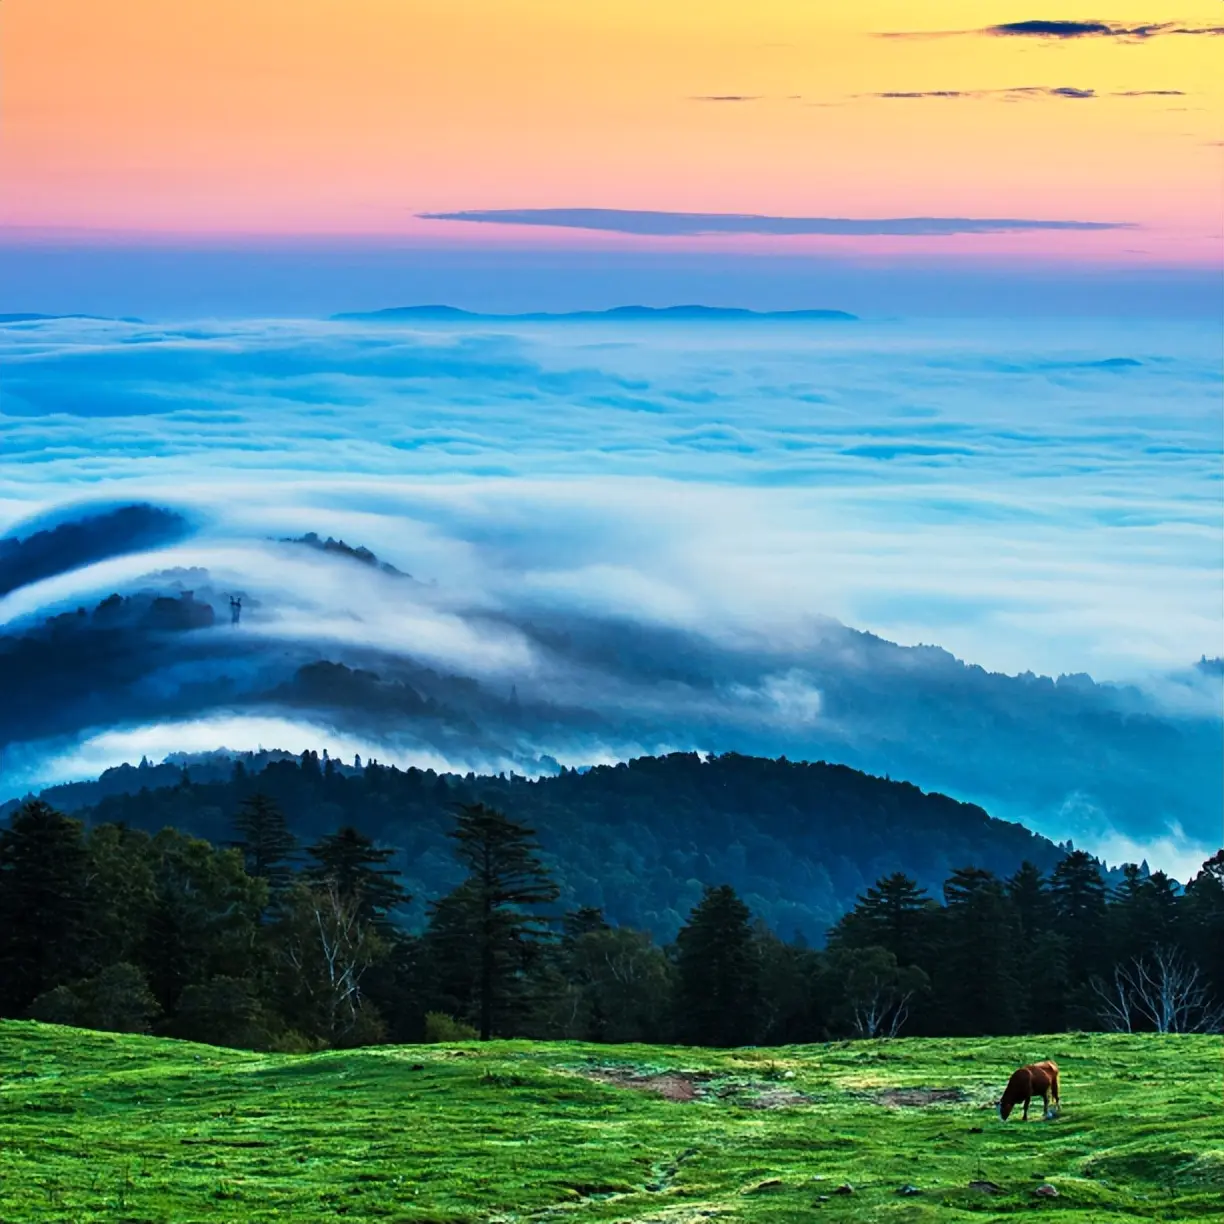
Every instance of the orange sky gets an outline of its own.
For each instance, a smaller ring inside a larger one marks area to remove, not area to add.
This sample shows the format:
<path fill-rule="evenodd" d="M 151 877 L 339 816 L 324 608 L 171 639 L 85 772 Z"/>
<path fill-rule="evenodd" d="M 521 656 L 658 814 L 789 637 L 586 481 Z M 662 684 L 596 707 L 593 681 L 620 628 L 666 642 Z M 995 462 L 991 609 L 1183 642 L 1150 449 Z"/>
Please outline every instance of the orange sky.
<path fill-rule="evenodd" d="M 0 7 L 0 227 L 121 231 L 146 235 L 395 235 L 412 241 L 684 245 L 742 249 L 845 246 L 881 252 L 921 248 L 1211 263 L 1221 252 L 1224 38 L 1171 35 L 1142 40 L 961 37 L 886 39 L 878 33 L 902 30 L 957 31 L 1030 18 L 1084 19 L 1081 9 L 963 0 L 865 0 L 849 5 L 800 0 L 184 0 L 6 0 Z M 637 239 L 416 220 L 424 210 L 583 207 L 857 217 L 914 216 L 1069 218 L 1136 222 L 1140 230 L 936 239 Z M 1118 1 L 1106 16 L 1121 24 L 1169 19 L 1192 28 L 1224 21 L 1220 0 L 1188 0 L 1176 8 Z M 983 97 L 905 100 L 861 96 L 890 91 L 989 91 L 1018 86 L 1092 88 L 1093 99 Z M 1115 96 L 1147 90 L 1181 90 L 1182 96 Z M 695 100 L 726 94 L 755 96 L 741 103 Z"/>

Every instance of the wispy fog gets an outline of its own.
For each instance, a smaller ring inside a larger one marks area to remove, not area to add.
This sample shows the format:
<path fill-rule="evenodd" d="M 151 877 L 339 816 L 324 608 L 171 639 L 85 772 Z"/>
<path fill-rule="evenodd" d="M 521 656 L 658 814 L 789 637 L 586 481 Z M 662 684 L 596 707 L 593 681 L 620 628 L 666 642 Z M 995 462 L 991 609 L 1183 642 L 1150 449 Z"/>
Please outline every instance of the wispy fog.
<path fill-rule="evenodd" d="M 177 748 L 317 746 L 456 768 L 545 768 L 667 748 L 735 749 L 836 759 L 976 800 L 1053 835 L 1141 850 L 1178 864 L 1219 837 L 1219 674 L 1192 665 L 1221 648 L 1220 342 L 1217 328 L 1192 323 L 603 325 L 421 326 L 264 321 L 159 325 L 63 320 L 0 327 L 0 565 L 25 567 L 0 601 L 9 689 L 30 686 L 22 718 L 0 716 L 3 791 Z M 291 539 L 311 532 L 371 549 L 397 573 Z M 1139 687 L 1044 682 L 1028 673 L 1082 673 Z M 68 647 L 47 648 L 44 618 L 63 611 Z M 94 524 L 67 544 L 46 532 L 67 520 Z M 123 504 L 153 507 L 142 522 L 104 516 Z M 843 625 L 907 646 L 935 643 L 949 651 L 898 650 Z M 114 591 L 130 598 L 100 616 L 91 610 Z M 242 598 L 241 624 L 230 626 L 229 597 Z"/>

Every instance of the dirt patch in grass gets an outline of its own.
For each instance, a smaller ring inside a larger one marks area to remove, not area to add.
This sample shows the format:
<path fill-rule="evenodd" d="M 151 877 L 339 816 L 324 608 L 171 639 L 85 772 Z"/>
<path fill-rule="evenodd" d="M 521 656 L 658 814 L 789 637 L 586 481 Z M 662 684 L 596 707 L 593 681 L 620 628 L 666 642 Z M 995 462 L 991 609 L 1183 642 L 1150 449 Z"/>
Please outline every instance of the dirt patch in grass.
<path fill-rule="evenodd" d="M 809 1103 L 811 1098 L 802 1092 L 768 1083 L 724 1079 L 708 1073 L 678 1071 L 646 1072 L 627 1067 L 601 1067 L 582 1070 L 578 1073 L 589 1079 L 621 1088 L 652 1093 L 674 1102 L 689 1102 L 705 1100 L 720 1100 L 746 1108 L 764 1110 L 789 1108 Z"/>
<path fill-rule="evenodd" d="M 965 1092 L 958 1088 L 894 1088 L 877 1092 L 873 1098 L 878 1104 L 893 1108 L 920 1108 L 934 1105 L 958 1103 L 963 1102 L 967 1099 Z"/>
<path fill-rule="evenodd" d="M 681 1102 L 693 1101 L 708 1094 L 703 1090 L 712 1077 L 707 1074 L 680 1072 L 671 1072 L 651 1074 L 636 1072 L 630 1068 L 594 1068 L 580 1072 L 587 1078 L 618 1087 L 654 1093 L 672 1101 Z"/>

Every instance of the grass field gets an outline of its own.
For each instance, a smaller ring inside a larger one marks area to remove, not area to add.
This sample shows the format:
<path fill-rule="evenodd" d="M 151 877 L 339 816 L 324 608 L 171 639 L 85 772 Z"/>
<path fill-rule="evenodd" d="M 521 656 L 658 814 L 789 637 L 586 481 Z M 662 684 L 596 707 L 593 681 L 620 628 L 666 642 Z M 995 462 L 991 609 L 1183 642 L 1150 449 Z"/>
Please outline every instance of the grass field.
<path fill-rule="evenodd" d="M 920 1040 L 735 1051 L 517 1043 L 382 1048 L 308 1056 L 266 1056 L 167 1041 L 0 1022 L 0 1221 L 210 1222 L 364 1220 L 419 1224 L 465 1221 L 778 1221 L 926 1221 L 1007 1219 L 1018 1213 L 1052 1213 L 1062 1221 L 1193 1220 L 1224 1213 L 1224 1042 L 1219 1037 L 1059 1035 L 1046 1038 Z M 1012 1067 L 1049 1056 L 1063 1067 L 1063 1109 L 1059 1118 L 999 1121 L 993 1105 Z"/>

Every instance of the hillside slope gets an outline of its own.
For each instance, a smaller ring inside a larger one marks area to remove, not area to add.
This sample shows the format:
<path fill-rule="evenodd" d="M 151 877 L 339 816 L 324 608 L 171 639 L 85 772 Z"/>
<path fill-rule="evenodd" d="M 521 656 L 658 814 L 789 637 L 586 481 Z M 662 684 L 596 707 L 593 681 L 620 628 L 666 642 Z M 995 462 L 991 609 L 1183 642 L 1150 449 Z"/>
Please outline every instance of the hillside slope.
<path fill-rule="evenodd" d="M 613 921 L 652 930 L 661 940 L 672 938 L 707 884 L 730 883 L 777 932 L 788 938 L 797 930 L 816 943 L 861 890 L 881 876 L 901 869 L 936 891 L 954 867 L 974 864 L 1007 876 L 1027 858 L 1048 871 L 1062 856 L 1058 846 L 1018 825 L 990 818 L 981 808 L 837 765 L 774 761 L 731 754 L 705 759 L 693 754 L 675 754 L 539 779 L 440 776 L 431 771 L 321 767 L 317 758 L 267 762 L 260 773 L 245 769 L 228 778 L 111 796 L 78 813 L 91 823 L 120 822 L 152 831 L 171 825 L 221 843 L 233 836 L 231 820 L 245 796 L 259 789 L 279 802 L 300 838 L 308 842 L 346 822 L 400 851 L 396 864 L 417 901 L 409 919 L 419 918 L 424 901 L 449 891 L 460 879 L 446 836 L 459 803 L 484 801 L 537 828 L 568 905 L 599 905 Z M 72 788 L 62 788 L 47 798 L 71 809 Z M 129 784 L 140 781 L 140 771 L 129 771 Z"/>
<path fill-rule="evenodd" d="M 1014 1039 L 864 1043 L 727 1052 L 523 1043 L 382 1048 L 308 1056 L 263 1056 L 166 1041 L 0 1022 L 0 1218 L 13 1224 L 113 1221 L 375 1221 L 434 1224 L 562 1218 L 575 1221 L 786 1221 L 897 1218 L 912 1222 L 1002 1219 L 1019 1210 L 1055 1211 L 1064 1221 L 1191 1220 L 1214 1215 L 1224 1186 L 1224 1148 L 1217 1119 L 1221 1038 L 1065 1035 Z M 1054 1057 L 1064 1069 L 1063 1111 L 1055 1121 L 999 1122 L 993 1105 L 1010 1069 L 1036 1057 Z M 1034 1195 L 1043 1184 L 1058 1190 L 1055 1199 Z"/>

